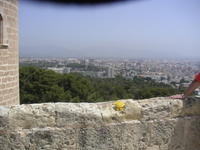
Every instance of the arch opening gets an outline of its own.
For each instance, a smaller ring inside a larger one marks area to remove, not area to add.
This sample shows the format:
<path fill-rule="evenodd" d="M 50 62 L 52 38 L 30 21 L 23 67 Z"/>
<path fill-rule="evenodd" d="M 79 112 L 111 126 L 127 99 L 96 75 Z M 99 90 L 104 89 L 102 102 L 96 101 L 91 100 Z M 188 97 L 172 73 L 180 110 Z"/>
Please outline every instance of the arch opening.
<path fill-rule="evenodd" d="M 0 44 L 3 44 L 3 18 L 1 14 L 0 15 Z"/>

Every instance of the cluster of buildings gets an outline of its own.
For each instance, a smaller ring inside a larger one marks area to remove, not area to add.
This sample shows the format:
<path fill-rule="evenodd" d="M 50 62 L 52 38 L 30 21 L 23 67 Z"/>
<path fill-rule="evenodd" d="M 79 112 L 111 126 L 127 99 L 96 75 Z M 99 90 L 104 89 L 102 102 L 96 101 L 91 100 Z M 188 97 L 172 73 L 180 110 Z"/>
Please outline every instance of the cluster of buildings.
<path fill-rule="evenodd" d="M 200 62 L 197 60 L 185 60 L 181 59 L 177 60 L 161 59 L 163 60 L 153 59 L 119 59 L 97 58 L 20 58 L 20 65 L 34 65 L 39 66 L 43 68 L 49 69 L 59 73 L 63 73 L 78 72 L 84 75 L 101 78 L 113 78 L 119 75 L 125 78 L 132 78 L 136 76 L 141 77 L 154 79 L 155 81 L 160 82 L 167 84 L 172 84 L 177 87 L 181 85 L 186 87 L 193 79 L 195 74 L 200 71 Z"/>

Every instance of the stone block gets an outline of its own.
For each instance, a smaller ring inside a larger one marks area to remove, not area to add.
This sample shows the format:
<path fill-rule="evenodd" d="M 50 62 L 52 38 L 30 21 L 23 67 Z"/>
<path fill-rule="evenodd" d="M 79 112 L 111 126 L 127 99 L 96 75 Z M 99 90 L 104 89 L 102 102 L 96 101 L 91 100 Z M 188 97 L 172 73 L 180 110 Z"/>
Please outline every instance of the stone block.
<path fill-rule="evenodd" d="M 9 109 L 10 111 L 9 107 L 4 107 L 0 106 L 0 130 L 4 130 L 7 129 L 9 122 Z"/>
<path fill-rule="evenodd" d="M 125 105 L 125 109 L 121 111 L 116 111 L 114 107 L 114 102 L 112 101 L 104 103 L 99 103 L 98 106 L 100 110 L 102 117 L 104 121 L 104 122 L 109 123 L 117 123 L 130 120 L 137 120 L 141 118 L 142 116 L 141 112 L 141 108 L 137 101 L 130 100 L 126 100 L 124 101 Z"/>
<path fill-rule="evenodd" d="M 81 127 L 94 126 L 98 126 L 102 124 L 102 119 L 101 114 L 96 104 L 80 103 L 81 104 L 65 103 L 57 103 L 55 104 L 56 120 L 56 125 L 59 127 Z"/>
<path fill-rule="evenodd" d="M 106 150 L 121 150 L 122 148 L 122 136 L 123 126 L 121 125 L 114 125 L 110 126 L 104 126 L 92 128 L 81 128 L 77 130 L 78 136 L 77 143 L 78 141 L 78 149 L 81 150 Z"/>
<path fill-rule="evenodd" d="M 50 127 L 55 126 L 55 105 L 46 103 L 47 104 L 40 104 L 24 105 L 20 105 L 12 106 L 9 113 L 9 127 L 12 128 L 16 129 L 20 128 L 25 129 L 35 128 L 35 127 L 39 128 Z"/>

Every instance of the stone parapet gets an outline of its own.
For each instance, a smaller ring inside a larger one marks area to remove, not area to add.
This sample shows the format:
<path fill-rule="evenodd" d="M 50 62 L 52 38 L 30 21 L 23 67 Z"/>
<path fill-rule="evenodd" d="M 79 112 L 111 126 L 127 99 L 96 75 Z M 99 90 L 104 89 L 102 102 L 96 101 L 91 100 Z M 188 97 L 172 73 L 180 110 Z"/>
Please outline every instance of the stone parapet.
<path fill-rule="evenodd" d="M 116 111 L 114 108 L 114 101 L 98 103 L 47 103 L 41 104 L 19 105 L 4 107 L 0 107 L 0 149 L 5 150 L 9 149 L 22 150 L 28 149 L 33 150 L 37 149 L 58 150 L 109 150 L 196 150 L 200 149 L 200 99 L 194 98 L 190 98 L 187 100 L 175 100 L 167 98 L 151 98 L 153 99 L 137 100 L 130 99 L 126 100 L 121 100 L 127 105 L 123 111 Z"/>

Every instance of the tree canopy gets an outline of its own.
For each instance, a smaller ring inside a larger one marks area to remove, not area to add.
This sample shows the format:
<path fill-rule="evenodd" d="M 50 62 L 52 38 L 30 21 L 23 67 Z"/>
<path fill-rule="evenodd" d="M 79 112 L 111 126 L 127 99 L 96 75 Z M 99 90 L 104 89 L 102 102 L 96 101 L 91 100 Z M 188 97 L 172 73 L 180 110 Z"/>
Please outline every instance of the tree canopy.
<path fill-rule="evenodd" d="M 96 102 L 130 98 L 133 99 L 141 99 L 155 97 L 163 96 L 167 96 L 178 93 L 178 90 L 168 85 L 162 83 L 158 83 L 153 80 L 149 78 L 134 77 L 133 79 L 126 79 L 120 76 L 111 79 L 105 78 L 94 78 L 86 76 L 76 73 L 64 74 L 60 74 L 53 71 L 31 66 L 25 67 L 20 67 L 20 93 L 21 103 L 32 103 L 55 102 Z"/>

